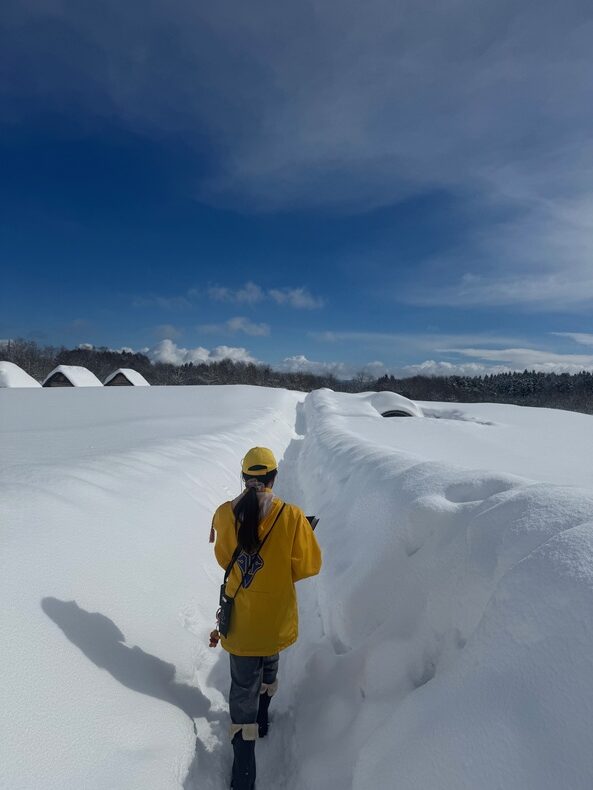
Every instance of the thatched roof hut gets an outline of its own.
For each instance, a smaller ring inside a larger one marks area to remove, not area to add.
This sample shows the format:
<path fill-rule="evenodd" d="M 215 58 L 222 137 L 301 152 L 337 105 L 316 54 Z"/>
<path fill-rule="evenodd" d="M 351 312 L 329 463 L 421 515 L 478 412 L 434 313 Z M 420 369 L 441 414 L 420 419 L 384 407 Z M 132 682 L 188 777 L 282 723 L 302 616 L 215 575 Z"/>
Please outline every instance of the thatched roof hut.
<path fill-rule="evenodd" d="M 149 382 L 138 372 L 129 368 L 120 368 L 109 375 L 104 382 L 104 386 L 150 386 Z"/>
<path fill-rule="evenodd" d="M 59 365 L 47 376 L 42 385 L 44 387 L 79 387 L 102 386 L 100 380 L 90 371 L 86 368 L 81 366 L 77 366 Z"/>

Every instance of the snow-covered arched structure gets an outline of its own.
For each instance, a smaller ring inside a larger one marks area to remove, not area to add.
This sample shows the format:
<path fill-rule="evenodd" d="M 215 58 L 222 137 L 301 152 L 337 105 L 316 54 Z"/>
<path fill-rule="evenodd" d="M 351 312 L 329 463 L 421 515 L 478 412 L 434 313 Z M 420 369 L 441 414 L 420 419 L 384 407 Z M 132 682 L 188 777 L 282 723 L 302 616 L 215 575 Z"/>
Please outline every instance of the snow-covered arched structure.
<path fill-rule="evenodd" d="M 106 386 L 150 386 L 149 382 L 139 372 L 129 368 L 119 368 L 108 376 L 103 383 Z"/>
<path fill-rule="evenodd" d="M 36 380 L 16 364 L 8 361 L 0 361 L 0 388 L 12 388 L 35 387 L 41 386 L 37 380 Z"/>
<path fill-rule="evenodd" d="M 44 387 L 79 387 L 102 386 L 101 382 L 93 373 L 83 366 L 79 366 L 59 365 L 47 376 L 42 385 Z"/>
<path fill-rule="evenodd" d="M 384 391 L 367 394 L 363 399 L 367 401 L 384 417 L 397 417 L 402 416 L 423 417 L 423 413 L 420 407 L 413 401 L 397 393 L 389 391 Z"/>

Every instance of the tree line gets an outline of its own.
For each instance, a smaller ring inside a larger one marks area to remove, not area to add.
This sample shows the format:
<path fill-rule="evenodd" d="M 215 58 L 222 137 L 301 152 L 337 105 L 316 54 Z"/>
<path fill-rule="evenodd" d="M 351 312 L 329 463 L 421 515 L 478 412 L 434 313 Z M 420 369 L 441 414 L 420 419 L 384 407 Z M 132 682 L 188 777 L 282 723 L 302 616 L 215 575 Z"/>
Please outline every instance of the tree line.
<path fill-rule="evenodd" d="M 584 371 L 575 374 L 526 371 L 491 374 L 482 376 L 418 376 L 400 379 L 390 375 L 374 378 L 361 373 L 349 380 L 341 380 L 330 374 L 321 375 L 305 372 L 287 372 L 275 370 L 270 365 L 238 362 L 227 359 L 214 362 L 177 365 L 160 362 L 152 363 L 145 354 L 128 351 L 114 351 L 107 348 L 78 348 L 72 349 L 41 346 L 34 341 L 14 340 L 4 345 L 0 351 L 0 358 L 15 363 L 40 382 L 58 365 L 79 365 L 88 368 L 102 381 L 119 367 L 136 369 L 153 385 L 193 385 L 238 384 L 286 388 L 305 392 L 325 387 L 344 392 L 395 391 L 413 400 L 454 402 L 490 402 L 565 409 L 593 414 L 593 373 Z"/>

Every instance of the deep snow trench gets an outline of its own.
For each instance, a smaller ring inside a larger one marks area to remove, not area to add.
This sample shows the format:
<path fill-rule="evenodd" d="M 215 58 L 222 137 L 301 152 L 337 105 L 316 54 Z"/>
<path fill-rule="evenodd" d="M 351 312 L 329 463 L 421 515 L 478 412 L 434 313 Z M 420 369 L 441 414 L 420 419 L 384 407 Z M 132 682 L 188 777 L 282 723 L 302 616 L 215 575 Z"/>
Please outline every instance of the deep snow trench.
<path fill-rule="evenodd" d="M 593 771 L 589 734 L 593 722 L 591 605 L 593 601 L 593 479 L 587 452 L 593 440 L 593 418 L 566 412 L 475 404 L 425 404 L 433 419 L 382 419 L 371 395 L 343 395 L 324 390 L 308 394 L 247 387 L 166 387 L 103 390 L 6 390 L 0 393 L 0 488 L 3 592 L 12 605 L 2 613 L 1 634 L 4 651 L 2 737 L 8 757 L 0 766 L 0 785 L 19 790 L 92 788 L 219 790 L 228 786 L 231 752 L 227 735 L 228 660 L 222 650 L 207 648 L 221 574 L 207 540 L 213 508 L 239 491 L 239 460 L 252 444 L 269 444 L 280 459 L 277 494 L 320 516 L 318 536 L 325 555 L 322 575 L 299 584 L 300 641 L 283 654 L 270 736 L 257 744 L 258 790 L 396 787 L 400 790 L 588 789 Z"/>

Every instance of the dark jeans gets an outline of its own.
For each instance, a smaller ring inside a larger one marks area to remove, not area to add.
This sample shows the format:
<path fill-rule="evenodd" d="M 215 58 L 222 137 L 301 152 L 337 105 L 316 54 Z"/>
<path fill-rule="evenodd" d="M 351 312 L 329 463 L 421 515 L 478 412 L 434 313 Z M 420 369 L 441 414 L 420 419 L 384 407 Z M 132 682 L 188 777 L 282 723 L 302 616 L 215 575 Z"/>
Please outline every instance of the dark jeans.
<path fill-rule="evenodd" d="M 260 695 L 262 684 L 271 685 L 275 683 L 278 671 L 279 655 L 263 657 L 238 656 L 230 654 L 231 686 L 229 700 L 230 717 L 233 724 L 248 724 L 255 723 L 257 719 Z"/>

